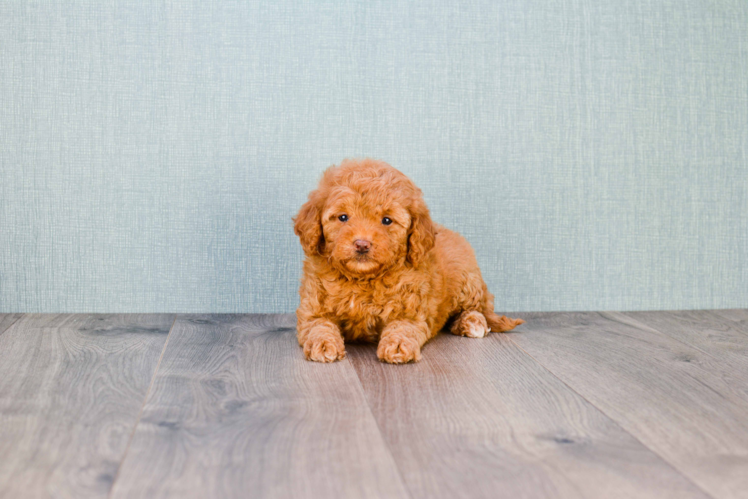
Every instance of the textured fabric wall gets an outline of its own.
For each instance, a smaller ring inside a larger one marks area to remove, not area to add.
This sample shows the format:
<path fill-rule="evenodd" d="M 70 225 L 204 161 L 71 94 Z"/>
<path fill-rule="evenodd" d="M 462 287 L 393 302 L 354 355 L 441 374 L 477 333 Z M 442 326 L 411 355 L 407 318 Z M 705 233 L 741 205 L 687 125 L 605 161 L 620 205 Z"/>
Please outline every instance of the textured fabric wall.
<path fill-rule="evenodd" d="M 435 219 L 461 232 L 472 242 L 499 310 L 572 310 L 748 307 L 748 3 L 744 0 L 571 1 L 303 2 L 95 2 L 45 2 L 5 1 L 0 8 L 0 311 L 143 311 L 278 312 L 295 310 L 302 254 L 290 220 L 325 167 L 346 157 L 382 158 L 412 177 L 422 187 Z"/>

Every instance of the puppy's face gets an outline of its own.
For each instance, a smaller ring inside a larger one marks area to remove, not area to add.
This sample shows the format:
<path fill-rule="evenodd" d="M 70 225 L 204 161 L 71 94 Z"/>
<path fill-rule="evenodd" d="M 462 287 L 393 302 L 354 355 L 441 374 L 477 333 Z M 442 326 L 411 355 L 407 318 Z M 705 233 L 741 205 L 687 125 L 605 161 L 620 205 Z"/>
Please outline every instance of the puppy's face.
<path fill-rule="evenodd" d="M 380 193 L 358 192 L 346 186 L 340 186 L 330 193 L 321 214 L 321 221 L 326 254 L 335 266 L 342 271 L 355 275 L 375 274 L 404 261 L 407 252 L 408 232 L 411 225 L 411 215 L 395 193 L 388 198 L 376 196 Z"/>
<path fill-rule="evenodd" d="M 347 276 L 375 276 L 397 265 L 409 264 L 416 267 L 424 255 L 433 247 L 435 235 L 433 225 L 419 189 L 404 175 L 385 163 L 372 160 L 349 160 L 336 167 L 331 167 L 325 173 L 317 190 L 313 191 L 295 219 L 295 232 L 299 236 L 305 252 L 308 256 L 324 256 L 331 265 Z"/>

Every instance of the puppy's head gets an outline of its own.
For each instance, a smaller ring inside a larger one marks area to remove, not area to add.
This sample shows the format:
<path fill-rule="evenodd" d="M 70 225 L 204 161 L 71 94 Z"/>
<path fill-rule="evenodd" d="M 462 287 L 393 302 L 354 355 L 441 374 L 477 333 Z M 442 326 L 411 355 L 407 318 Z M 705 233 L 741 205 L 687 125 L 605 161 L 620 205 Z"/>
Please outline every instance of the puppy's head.
<path fill-rule="evenodd" d="M 397 265 L 410 265 L 416 267 L 434 244 L 435 230 L 420 190 L 403 174 L 384 162 L 366 159 L 362 160 L 347 160 L 326 170 L 317 190 L 313 191 L 294 220 L 294 228 L 307 255 L 325 256 L 336 269 L 349 276 L 375 276 Z"/>

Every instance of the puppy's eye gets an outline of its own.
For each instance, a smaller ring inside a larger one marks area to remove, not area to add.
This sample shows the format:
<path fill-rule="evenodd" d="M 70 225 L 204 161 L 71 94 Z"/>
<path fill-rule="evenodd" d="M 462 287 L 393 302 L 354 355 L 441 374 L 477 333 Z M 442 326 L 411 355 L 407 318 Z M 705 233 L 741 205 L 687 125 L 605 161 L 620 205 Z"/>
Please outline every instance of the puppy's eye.
<path fill-rule="evenodd" d="M 393 221 L 388 217 L 384 217 L 382 220 L 382 224 L 384 225 L 388 225 L 392 224 Z"/>
<path fill-rule="evenodd" d="M 348 216 L 345 214 L 341 215 L 337 218 L 342 222 L 346 222 L 348 220 Z"/>

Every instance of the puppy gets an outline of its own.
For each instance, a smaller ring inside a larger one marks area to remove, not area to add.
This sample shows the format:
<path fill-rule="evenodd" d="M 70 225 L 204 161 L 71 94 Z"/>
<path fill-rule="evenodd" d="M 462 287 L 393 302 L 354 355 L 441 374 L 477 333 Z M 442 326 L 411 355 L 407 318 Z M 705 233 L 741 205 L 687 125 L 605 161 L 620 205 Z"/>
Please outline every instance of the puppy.
<path fill-rule="evenodd" d="M 405 363 L 421 359 L 421 347 L 446 325 L 452 334 L 475 338 L 484 337 L 489 331 L 505 332 L 524 322 L 494 314 L 492 294 L 488 291 L 469 243 L 458 234 L 432 222 L 421 192 L 405 175 L 381 160 L 346 160 L 325 170 L 317 189 L 313 191 L 294 219 L 294 228 L 305 253 L 297 321 L 298 340 L 307 359 L 322 362 L 337 361 L 345 356 L 344 341 L 378 342 L 377 357 L 387 363 Z"/>

